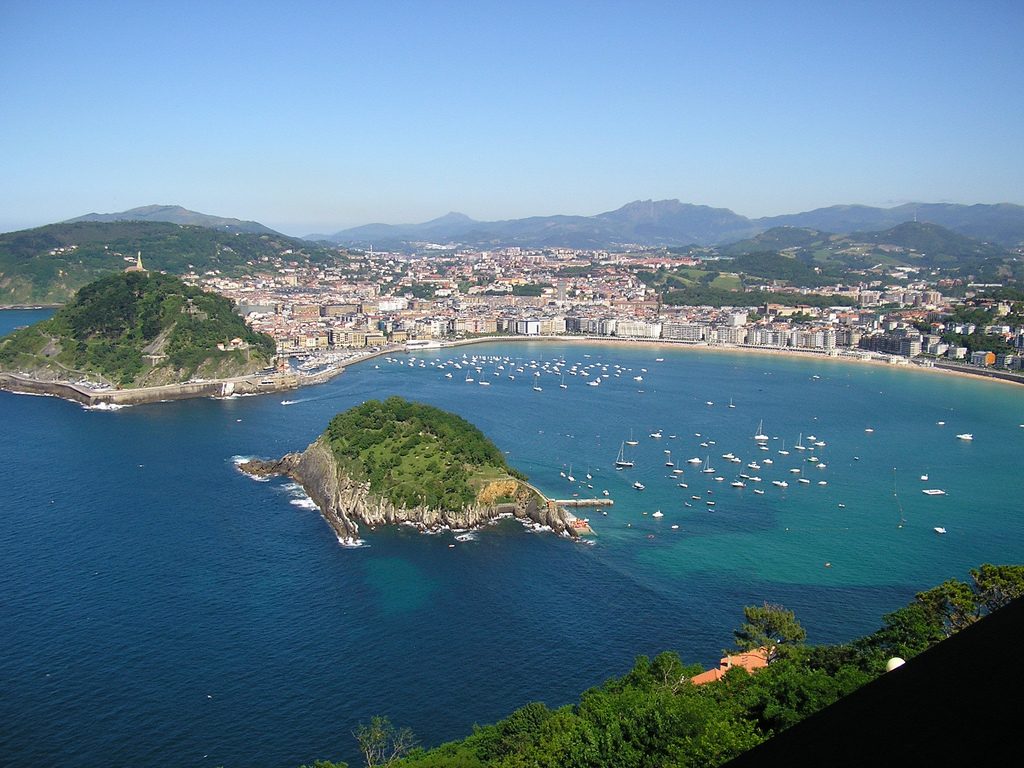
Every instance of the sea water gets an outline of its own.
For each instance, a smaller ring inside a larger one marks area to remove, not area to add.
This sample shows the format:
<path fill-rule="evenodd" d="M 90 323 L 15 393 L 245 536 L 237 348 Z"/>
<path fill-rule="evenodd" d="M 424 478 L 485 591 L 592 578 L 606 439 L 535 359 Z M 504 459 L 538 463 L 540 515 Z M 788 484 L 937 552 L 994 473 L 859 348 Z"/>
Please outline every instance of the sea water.
<path fill-rule="evenodd" d="M 1024 389 L 988 381 L 829 360 L 645 346 L 505 343 L 415 353 L 362 363 L 327 384 L 284 394 L 225 400 L 194 400 L 96 412 L 59 399 L 0 395 L 0 686 L 0 753 L 10 765 L 76 760 L 79 764 L 294 766 L 321 757 L 359 762 L 351 730 L 377 713 L 412 728 L 425 746 L 460 737 L 534 699 L 556 707 L 629 668 L 636 655 L 676 649 L 686 661 L 714 665 L 747 605 L 771 600 L 795 610 L 813 642 L 839 642 L 874 630 L 883 614 L 904 604 L 917 592 L 984 562 L 1021 562 L 1024 533 L 1018 474 L 1024 452 Z M 586 546 L 505 521 L 465 542 L 402 528 L 362 532 L 364 547 L 346 548 L 288 480 L 254 481 L 236 470 L 238 456 L 275 457 L 307 446 L 337 411 L 393 393 L 453 410 L 480 427 L 534 483 L 552 498 L 612 498 L 614 506 L 579 510 L 596 531 Z M 617 471 L 613 463 L 631 431 L 638 445 L 624 447 L 636 466 Z M 475 354 L 480 372 L 492 386 L 465 383 L 467 366 Z M 38 316 L 0 312 L 0 332 Z M 728 485 L 741 473 L 763 478 L 741 489 Z M 688 458 L 706 459 L 717 472 L 704 475 Z M 760 423 L 769 439 L 763 452 L 752 438 Z M 799 437 L 827 445 L 793 450 Z"/>

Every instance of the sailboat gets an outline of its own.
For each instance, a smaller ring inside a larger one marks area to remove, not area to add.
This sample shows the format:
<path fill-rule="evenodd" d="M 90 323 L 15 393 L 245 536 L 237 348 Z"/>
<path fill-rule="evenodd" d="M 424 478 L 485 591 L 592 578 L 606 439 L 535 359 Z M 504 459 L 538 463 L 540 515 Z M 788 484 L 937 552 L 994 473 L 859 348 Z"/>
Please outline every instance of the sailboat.
<path fill-rule="evenodd" d="M 624 442 L 629 445 L 634 446 L 638 445 L 638 441 L 636 441 L 633 437 L 633 431 L 631 427 L 630 434 L 630 439 Z"/>
<path fill-rule="evenodd" d="M 783 440 L 782 445 L 782 449 L 778 450 L 778 454 L 783 455 L 789 455 L 789 451 L 785 449 L 785 440 Z"/>
<path fill-rule="evenodd" d="M 710 466 L 710 460 L 709 455 L 705 460 L 703 469 L 701 471 L 706 474 L 713 474 L 716 470 Z"/>
<path fill-rule="evenodd" d="M 568 388 L 564 380 L 564 372 L 562 375 L 561 382 L 559 386 L 563 389 L 567 389 Z"/>
<path fill-rule="evenodd" d="M 614 465 L 618 468 L 629 468 L 634 466 L 634 462 L 625 458 L 624 453 L 624 448 L 625 442 L 620 447 L 620 451 Z"/>
<path fill-rule="evenodd" d="M 668 467 L 673 467 L 675 466 L 673 462 L 671 457 L 671 453 L 668 451 L 666 451 L 667 455 L 667 458 L 665 462 L 665 466 Z"/>
<path fill-rule="evenodd" d="M 728 407 L 730 408 L 734 408 L 736 407 L 733 402 L 732 398 L 731 397 L 729 403 Z"/>
<path fill-rule="evenodd" d="M 807 448 L 802 444 L 802 433 L 800 433 L 798 437 L 798 442 L 792 447 L 796 450 L 803 451 Z"/>
<path fill-rule="evenodd" d="M 759 425 L 756 433 L 753 438 L 754 440 L 759 442 L 763 441 L 767 441 L 770 439 L 767 435 L 763 434 L 763 420 L 759 421 Z"/>

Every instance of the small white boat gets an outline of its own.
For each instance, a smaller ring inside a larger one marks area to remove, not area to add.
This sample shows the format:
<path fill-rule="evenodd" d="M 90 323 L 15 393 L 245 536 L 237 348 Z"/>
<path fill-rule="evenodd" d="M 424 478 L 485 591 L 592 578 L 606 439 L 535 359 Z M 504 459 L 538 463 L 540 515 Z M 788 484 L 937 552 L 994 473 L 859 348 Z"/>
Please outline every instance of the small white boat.
<path fill-rule="evenodd" d="M 662 512 L 658 509 L 656 512 L 652 514 L 652 517 L 656 518 L 660 518 L 664 516 Z"/>
<path fill-rule="evenodd" d="M 679 529 L 679 525 L 677 524 L 673 524 L 671 527 L 672 530 L 675 530 Z"/>
<path fill-rule="evenodd" d="M 696 457 L 687 460 L 687 463 L 695 465 L 699 465 L 703 461 Z"/>
<path fill-rule="evenodd" d="M 764 495 L 765 491 L 761 489 L 754 489 L 754 493 L 758 495 Z"/>
<path fill-rule="evenodd" d="M 784 481 L 777 480 L 773 480 L 772 483 L 774 485 L 781 488 L 785 488 L 788 487 L 788 482 Z"/>
<path fill-rule="evenodd" d="M 923 489 L 922 492 L 923 494 L 931 496 L 937 496 L 946 495 L 945 491 L 941 489 Z"/>
<path fill-rule="evenodd" d="M 972 441 L 974 436 L 970 433 L 963 433 L 956 435 L 958 439 L 966 441 Z"/>
<path fill-rule="evenodd" d="M 747 486 L 741 481 L 737 480 L 730 483 L 731 487 L 740 488 L 744 488 Z"/>
<path fill-rule="evenodd" d="M 929 478 L 930 477 L 926 474 L 922 474 L 920 477 L 920 480 L 923 481 L 927 481 Z"/>
<path fill-rule="evenodd" d="M 658 430 L 649 434 L 650 437 L 654 439 L 661 439 L 662 437 L 662 431 Z"/>
<path fill-rule="evenodd" d="M 633 488 L 639 491 L 645 490 L 645 486 L 639 481 L 637 481 L 633 483 Z"/>
<path fill-rule="evenodd" d="M 933 530 L 938 534 L 946 534 L 947 532 L 945 528 L 943 527 L 934 527 Z"/>
<path fill-rule="evenodd" d="M 766 441 L 771 438 L 763 433 L 763 421 L 759 421 L 759 425 L 756 433 L 753 438 L 756 441 Z"/>
<path fill-rule="evenodd" d="M 542 387 L 538 386 L 533 386 L 533 390 L 538 392 L 542 391 Z"/>
<path fill-rule="evenodd" d="M 802 484 L 810 484 L 810 480 L 806 478 L 800 478 L 799 477 L 798 482 Z"/>
<path fill-rule="evenodd" d="M 875 429 L 871 428 L 867 428 L 863 431 L 865 431 L 865 433 L 873 433 Z"/>

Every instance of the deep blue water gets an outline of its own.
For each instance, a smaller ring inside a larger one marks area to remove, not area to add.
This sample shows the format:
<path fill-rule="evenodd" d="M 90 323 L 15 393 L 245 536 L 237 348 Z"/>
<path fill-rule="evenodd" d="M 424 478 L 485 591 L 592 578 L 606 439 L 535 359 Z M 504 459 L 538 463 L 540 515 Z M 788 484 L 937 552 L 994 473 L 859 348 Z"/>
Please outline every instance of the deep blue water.
<path fill-rule="evenodd" d="M 1021 562 L 1024 522 L 1018 476 L 1024 450 L 1024 390 L 1000 383 L 848 363 L 650 347 L 525 344 L 464 347 L 457 355 L 502 355 L 528 360 L 608 364 L 608 377 L 599 388 L 585 386 L 583 377 L 542 375 L 543 392 L 533 392 L 529 367 L 513 381 L 491 361 L 481 366 L 492 387 L 464 383 L 465 369 L 448 379 L 428 363 L 455 353 L 421 355 L 427 368 L 378 361 L 353 368 L 329 384 L 279 396 L 178 402 L 96 413 L 57 399 L 0 394 L 0 678 L 0 751 L 6 764 L 296 766 L 320 757 L 358 762 L 351 733 L 358 720 L 384 713 L 431 745 L 457 737 L 534 699 L 558 706 L 630 666 L 635 655 L 676 649 L 687 662 L 714 663 L 748 603 L 771 600 L 793 608 L 815 642 L 842 641 L 877 628 L 881 614 L 905 604 L 918 591 L 984 562 Z M 555 498 L 609 492 L 616 503 L 607 516 L 587 511 L 597 533 L 594 546 L 574 544 L 506 522 L 450 549 L 451 535 L 422 536 L 406 530 L 367 533 L 365 548 L 342 548 L 320 518 L 285 481 L 256 482 L 237 473 L 232 458 L 241 455 L 275 456 L 307 446 L 335 413 L 371 397 L 401 394 L 456 411 L 481 427 L 535 483 Z M 828 444 L 815 450 L 823 470 L 790 449 L 802 432 Z M 616 473 L 611 463 L 633 429 L 637 468 Z M 740 472 L 762 476 L 763 496 L 727 485 Z M 3 311 L 0 332 L 42 316 Z M 682 461 L 709 457 L 722 483 Z M 768 452 L 757 451 L 752 437 L 760 420 L 771 439 Z M 666 466 L 666 449 L 683 470 L 684 490 Z M 788 469 L 799 465 L 813 483 L 800 485 Z M 925 497 L 923 487 L 946 489 L 947 496 Z M 738 466 L 720 458 L 729 451 L 744 459 Z M 747 461 L 773 459 L 754 472 Z"/>

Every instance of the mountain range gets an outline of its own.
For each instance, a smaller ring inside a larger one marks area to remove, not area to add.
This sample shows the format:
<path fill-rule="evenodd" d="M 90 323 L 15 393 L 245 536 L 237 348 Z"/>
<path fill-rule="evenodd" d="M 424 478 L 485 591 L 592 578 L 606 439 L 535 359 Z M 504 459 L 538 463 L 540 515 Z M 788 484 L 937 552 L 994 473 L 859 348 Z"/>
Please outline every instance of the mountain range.
<path fill-rule="evenodd" d="M 615 210 L 590 216 L 558 215 L 481 222 L 456 211 L 424 223 L 398 225 L 374 223 L 346 229 L 330 234 L 309 234 L 303 239 L 359 247 L 398 248 L 417 243 L 454 243 L 485 248 L 508 246 L 604 249 L 627 245 L 654 246 L 718 246 L 745 240 L 772 229 L 782 227 L 804 228 L 836 234 L 887 230 L 901 223 L 915 221 L 939 225 L 966 237 L 1008 248 L 1024 246 L 1024 206 L 1006 203 L 969 205 L 940 203 L 909 203 L 891 208 L 856 205 L 840 205 L 772 217 L 748 218 L 727 209 L 684 203 L 677 200 L 635 200 Z M 205 227 L 231 233 L 281 235 L 258 222 L 208 215 L 173 205 L 148 205 L 117 213 L 90 213 L 64 222 L 154 221 Z"/>
<path fill-rule="evenodd" d="M 176 205 L 148 205 L 117 213 L 89 213 L 60 223 L 135 221 L 151 221 L 172 223 L 181 225 L 198 226 L 225 231 L 231 233 L 280 235 L 281 234 L 257 222 L 209 215 L 192 211 Z"/>
<path fill-rule="evenodd" d="M 330 235 L 312 234 L 305 239 L 363 247 L 373 245 L 384 248 L 415 242 L 454 243 L 484 247 L 512 246 L 537 247 L 606 248 L 631 244 L 644 246 L 719 245 L 742 240 L 776 227 L 800 227 L 840 234 L 884 230 L 910 220 L 941 225 L 959 234 L 1005 247 L 1024 245 L 1024 206 L 1011 204 L 977 205 L 910 203 L 892 208 L 851 205 L 833 206 L 800 213 L 751 219 L 727 209 L 683 203 L 677 200 L 633 201 L 618 209 L 592 216 L 547 216 L 495 221 L 476 221 L 463 214 L 454 212 L 424 223 L 402 225 L 370 224 L 339 231 Z"/>

